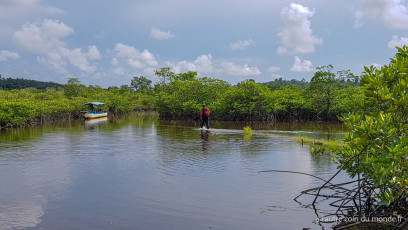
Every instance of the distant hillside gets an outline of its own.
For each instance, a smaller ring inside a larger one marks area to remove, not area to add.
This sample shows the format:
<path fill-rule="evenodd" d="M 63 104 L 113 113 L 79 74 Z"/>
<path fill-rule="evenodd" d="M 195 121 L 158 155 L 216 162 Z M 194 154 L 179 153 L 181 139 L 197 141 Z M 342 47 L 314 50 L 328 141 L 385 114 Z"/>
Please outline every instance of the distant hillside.
<path fill-rule="evenodd" d="M 1 78 L 1 75 L 0 78 L 0 89 L 7 90 L 17 89 L 32 88 L 42 89 L 51 88 L 57 88 L 62 87 L 62 84 L 60 84 L 53 82 L 46 82 L 33 80 L 18 78 L 15 79 L 11 78 Z"/>

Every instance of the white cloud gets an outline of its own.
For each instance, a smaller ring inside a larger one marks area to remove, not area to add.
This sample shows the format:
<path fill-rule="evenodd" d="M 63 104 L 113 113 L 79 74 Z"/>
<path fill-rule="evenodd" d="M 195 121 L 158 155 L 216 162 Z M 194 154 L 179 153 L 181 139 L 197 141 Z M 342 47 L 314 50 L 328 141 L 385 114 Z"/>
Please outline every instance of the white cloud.
<path fill-rule="evenodd" d="M 116 56 L 122 58 L 132 58 L 130 59 L 137 58 L 139 55 L 140 57 L 140 52 L 135 48 L 131 46 L 122 44 L 123 43 L 117 43 L 115 47 L 115 52 L 116 50 L 117 54 Z"/>
<path fill-rule="evenodd" d="M 0 43 L 4 44 L 9 44 L 17 28 L 28 21 L 38 18 L 46 18 L 49 16 L 55 17 L 56 16 L 64 15 L 66 13 L 64 11 L 58 8 L 49 6 L 44 6 L 41 0 L 0 0 Z"/>
<path fill-rule="evenodd" d="M 221 65 L 221 71 L 233 76 L 253 76 L 262 74 L 258 67 L 251 67 L 246 64 L 242 65 L 238 65 L 232 62 L 222 62 Z"/>
<path fill-rule="evenodd" d="M 194 62 L 185 61 L 181 61 L 175 64 L 173 64 L 170 62 L 165 63 L 170 66 L 174 66 L 172 68 L 175 73 L 180 73 L 190 71 L 196 71 L 196 73 L 198 68 Z"/>
<path fill-rule="evenodd" d="M 74 33 L 74 29 L 56 20 L 45 19 L 42 23 L 27 23 L 21 26 L 21 30 L 14 33 L 14 37 L 15 41 L 28 51 L 38 55 L 37 60 L 41 63 L 49 66 L 59 73 L 67 73 L 67 69 L 68 64 L 76 67 L 82 71 L 90 74 L 96 70 L 96 66 L 92 66 L 89 62 L 89 60 L 100 59 L 101 56 L 96 46 L 89 46 L 87 53 L 82 52 L 80 48 L 72 49 L 67 48 L 65 43 L 61 39 Z"/>
<path fill-rule="evenodd" d="M 88 47 L 88 51 L 87 55 L 90 60 L 92 60 L 101 59 L 101 55 L 97 47 L 95 46 L 90 46 Z"/>
<path fill-rule="evenodd" d="M 125 75 L 127 73 L 125 69 L 126 68 L 120 67 L 114 67 L 116 68 L 112 68 L 112 72 L 116 75 Z"/>
<path fill-rule="evenodd" d="M 206 54 L 208 55 L 202 55 L 198 57 L 197 58 L 197 59 L 191 62 L 189 61 L 181 61 L 175 64 L 173 64 L 169 62 L 167 63 L 169 66 L 173 66 L 173 71 L 176 73 L 180 73 L 189 71 L 193 71 L 197 72 L 201 74 L 208 73 L 212 73 L 214 72 L 214 68 L 212 60 L 212 55 L 210 54 Z"/>
<path fill-rule="evenodd" d="M 196 70 L 202 73 L 207 73 L 212 72 L 214 71 L 214 67 L 212 61 L 212 55 L 208 54 L 209 55 L 202 55 L 198 57 L 195 61 L 195 65 L 199 68 Z"/>
<path fill-rule="evenodd" d="M 286 47 L 284 47 L 280 46 L 279 48 L 278 46 L 277 53 L 279 55 L 283 55 L 288 53 L 288 51 Z"/>
<path fill-rule="evenodd" d="M 57 53 L 55 53 L 49 52 L 45 57 L 43 56 L 37 56 L 37 61 L 42 64 L 45 65 L 47 65 L 51 67 L 58 73 L 65 74 L 67 73 L 67 69 L 66 68 L 67 62 L 63 59 L 61 55 Z"/>
<path fill-rule="evenodd" d="M 19 59 L 20 57 L 18 53 L 5 50 L 1 50 L 3 51 L 0 51 L 0 61 L 6 61 L 10 59 Z"/>
<path fill-rule="evenodd" d="M 141 52 L 132 46 L 123 44 L 118 42 L 115 47 L 116 54 L 114 58 L 112 58 L 111 63 L 115 68 L 115 73 L 120 73 L 118 72 L 124 73 L 124 69 L 121 63 L 124 62 L 128 65 L 135 69 L 142 69 L 149 68 L 159 65 L 155 58 L 154 54 L 147 50 L 146 49 Z"/>
<path fill-rule="evenodd" d="M 155 58 L 154 54 L 153 54 L 146 49 L 145 48 L 141 54 L 141 57 L 143 61 L 147 63 L 147 65 L 151 66 L 155 66 L 159 64 L 158 63 Z"/>
<path fill-rule="evenodd" d="M 280 67 L 272 66 L 271 65 L 268 69 L 269 72 L 276 72 L 280 70 Z"/>
<path fill-rule="evenodd" d="M 180 73 L 190 71 L 194 71 L 200 74 L 205 74 L 213 73 L 211 74 L 220 73 L 225 73 L 229 75 L 236 76 L 252 76 L 262 74 L 258 67 L 251 67 L 246 64 L 242 65 L 239 65 L 232 62 L 224 61 L 218 64 L 215 64 L 212 59 L 213 59 L 211 54 L 207 55 L 203 55 L 199 56 L 196 60 L 192 61 L 181 61 L 175 64 L 170 62 L 165 63 L 169 66 L 173 66 L 172 70 L 176 73 Z"/>
<path fill-rule="evenodd" d="M 292 53 L 310 53 L 315 52 L 315 45 L 323 43 L 323 40 L 314 36 L 311 27 L 311 23 L 309 19 L 314 15 L 314 11 L 310 11 L 308 8 L 303 6 L 299 4 L 291 3 L 289 7 L 283 8 L 281 12 L 281 17 L 284 22 L 284 28 L 277 34 L 281 39 L 283 46 L 278 47 L 277 54 L 285 54 L 288 52 L 288 48 L 292 48 Z"/>
<path fill-rule="evenodd" d="M 406 6 L 405 0 L 362 0 L 362 5 L 360 10 L 355 13 L 355 27 L 359 27 L 364 24 L 363 19 L 365 18 L 373 20 L 379 21 L 386 25 L 387 27 L 397 29 L 408 29 L 408 10 Z"/>
<path fill-rule="evenodd" d="M 231 43 L 230 43 L 229 47 L 230 49 L 235 51 L 238 50 L 243 50 L 247 49 L 250 45 L 254 44 L 254 41 L 251 39 L 247 40 L 239 40 L 235 42 Z"/>
<path fill-rule="evenodd" d="M 272 74 L 272 78 L 276 79 L 283 78 L 283 75 L 277 74 Z"/>
<path fill-rule="evenodd" d="M 157 40 L 166 40 L 174 37 L 176 36 L 172 34 L 168 31 L 162 31 L 158 29 L 154 28 L 152 28 L 150 34 L 150 36 Z"/>
<path fill-rule="evenodd" d="M 294 62 L 293 66 L 290 70 L 293 72 L 309 72 L 313 71 L 313 66 L 311 61 L 309 60 L 302 60 L 297 56 L 294 57 Z"/>
<path fill-rule="evenodd" d="M 392 40 L 388 43 L 388 47 L 391 49 L 395 49 L 396 45 L 397 46 L 402 48 L 404 45 L 408 45 L 408 37 L 399 37 L 395 35 L 393 37 L 392 35 Z"/>
<path fill-rule="evenodd" d="M 96 67 L 89 64 L 88 58 L 88 54 L 86 53 L 82 53 L 81 49 L 75 49 L 71 50 L 66 48 L 60 48 L 61 56 L 69 61 L 70 64 L 78 68 L 82 71 L 87 73 L 91 73 L 95 71 Z"/>
<path fill-rule="evenodd" d="M 40 26 L 38 23 L 27 23 L 22 25 L 21 30 L 14 33 L 14 37 L 16 41 L 26 49 L 31 52 L 36 53 L 46 53 L 52 50 L 54 50 L 60 47 L 64 47 L 65 43 L 59 39 L 74 33 L 74 30 L 70 27 L 61 22 L 48 19 L 45 19 Z"/>

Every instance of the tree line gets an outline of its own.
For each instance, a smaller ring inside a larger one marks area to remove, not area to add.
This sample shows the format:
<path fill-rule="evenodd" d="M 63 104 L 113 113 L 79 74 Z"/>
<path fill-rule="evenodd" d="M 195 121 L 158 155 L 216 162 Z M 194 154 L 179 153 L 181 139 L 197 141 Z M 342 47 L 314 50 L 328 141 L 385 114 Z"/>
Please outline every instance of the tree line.
<path fill-rule="evenodd" d="M 332 64 L 318 68 L 310 82 L 293 80 L 289 81 L 280 79 L 266 83 L 257 83 L 253 80 L 244 81 L 234 85 L 220 79 L 205 77 L 198 77 L 196 72 L 175 73 L 168 67 L 154 71 L 159 80 L 155 83 L 143 76 L 136 76 L 131 80 L 130 85 L 123 85 L 119 87 L 110 87 L 106 89 L 96 85 L 85 86 L 76 78 L 70 78 L 66 84 L 62 85 L 57 84 L 44 88 L 49 83 L 34 81 L 30 88 L 6 90 L 0 90 L 0 127 L 7 127 L 61 115 L 66 116 L 77 116 L 81 110 L 87 109 L 83 104 L 89 101 L 104 101 L 110 113 L 115 114 L 138 110 L 156 110 L 162 119 L 199 119 L 199 112 L 202 104 L 206 104 L 211 109 L 212 119 L 234 121 L 255 121 L 274 122 L 284 120 L 308 120 L 337 121 L 339 116 L 344 113 L 364 110 L 364 88 L 356 84 L 356 77 L 349 71 L 339 71 L 334 74 Z M 31 80 L 14 79 L 21 85 L 28 84 Z M 3 78 L 0 82 L 5 81 L 12 82 Z"/>
<path fill-rule="evenodd" d="M 68 83 L 58 88 L 46 88 L 45 90 L 33 88 L 6 90 L 0 90 L 0 129 L 22 125 L 30 123 L 36 123 L 50 120 L 66 118 L 78 118 L 81 111 L 90 109 L 84 103 L 92 101 L 101 101 L 106 103 L 105 109 L 111 114 L 118 114 L 125 113 L 137 110 L 146 110 L 153 109 L 153 101 L 151 96 L 136 92 L 127 86 L 120 87 L 112 87 L 105 89 L 99 86 L 85 86 L 76 78 L 69 78 Z"/>
<path fill-rule="evenodd" d="M 17 79 L 11 78 L 2 78 L 0 73 L 0 89 L 6 90 L 19 89 L 30 88 L 34 88 L 44 90 L 47 88 L 57 88 L 62 87 L 62 84 L 60 84 L 53 82 L 46 82 L 33 80 L 20 78 L 15 78 Z"/>
<path fill-rule="evenodd" d="M 153 86 L 142 77 L 135 77 L 132 82 L 135 88 L 155 96 L 155 107 L 162 119 L 198 119 L 198 112 L 202 104 L 206 104 L 212 111 L 212 119 L 234 121 L 259 121 L 272 122 L 284 120 L 308 120 L 337 121 L 339 116 L 344 113 L 364 110 L 364 88 L 359 86 L 357 79 L 350 71 L 339 71 L 334 74 L 332 64 L 318 68 L 310 82 L 293 80 L 287 81 L 280 79 L 267 83 L 257 83 L 252 80 L 243 81 L 234 86 L 220 79 L 203 77 L 199 79 L 196 72 L 190 72 L 177 74 L 172 72 L 170 68 L 163 68 L 155 72 L 160 81 Z"/>

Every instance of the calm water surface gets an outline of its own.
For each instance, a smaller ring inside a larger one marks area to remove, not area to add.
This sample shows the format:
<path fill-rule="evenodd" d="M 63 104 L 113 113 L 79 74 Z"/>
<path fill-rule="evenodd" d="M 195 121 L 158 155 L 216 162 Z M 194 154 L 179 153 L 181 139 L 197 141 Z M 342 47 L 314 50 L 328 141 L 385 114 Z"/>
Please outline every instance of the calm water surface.
<path fill-rule="evenodd" d="M 290 123 L 271 126 L 253 124 L 254 134 L 250 139 L 244 138 L 242 130 L 244 124 L 228 123 L 213 123 L 212 131 L 203 133 L 197 127 L 197 123 L 160 122 L 155 115 L 133 115 L 120 118 L 92 122 L 68 121 L 46 125 L 9 130 L 0 132 L 0 229 L 177 229 L 301 229 L 306 226 L 316 230 L 322 228 L 311 222 L 315 219 L 314 210 L 304 208 L 293 200 L 302 190 L 321 185 L 321 181 L 304 175 L 284 173 L 258 173 L 263 170 L 295 170 L 328 178 L 336 171 L 336 166 L 328 156 L 312 156 L 307 145 L 303 147 L 293 139 L 301 135 L 332 138 L 345 131 L 342 126 L 311 123 Z"/>

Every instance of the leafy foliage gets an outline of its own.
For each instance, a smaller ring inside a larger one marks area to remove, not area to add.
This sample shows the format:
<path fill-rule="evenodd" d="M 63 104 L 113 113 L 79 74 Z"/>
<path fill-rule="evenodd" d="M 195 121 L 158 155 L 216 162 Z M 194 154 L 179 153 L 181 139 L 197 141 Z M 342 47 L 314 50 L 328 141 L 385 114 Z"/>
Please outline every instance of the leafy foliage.
<path fill-rule="evenodd" d="M 294 85 L 300 88 L 304 89 L 308 87 L 310 83 L 305 80 L 304 78 L 301 80 L 300 81 L 295 79 L 289 80 L 285 80 L 280 77 L 281 78 L 277 78 L 273 81 L 262 83 L 259 84 L 264 85 L 268 87 L 272 90 L 280 89 L 282 87 L 288 86 L 292 86 Z"/>
<path fill-rule="evenodd" d="M 152 89 L 152 85 L 151 87 L 152 81 L 143 76 L 139 76 L 141 77 L 134 77 L 131 82 L 131 88 L 133 88 L 136 92 L 149 93 Z"/>
<path fill-rule="evenodd" d="M 361 77 L 361 84 L 366 90 L 364 91 L 367 99 L 365 106 L 365 112 L 353 113 L 346 115 L 341 119 L 351 130 L 345 137 L 341 146 L 334 147 L 331 149 L 337 153 L 337 161 L 341 164 L 345 164 L 344 169 L 353 176 L 361 173 L 363 177 L 372 180 L 375 185 L 387 188 L 380 193 L 380 198 L 383 204 L 389 204 L 400 196 L 405 190 L 407 186 L 408 172 L 408 162 L 407 158 L 408 146 L 408 139 L 407 135 L 408 129 L 408 47 L 404 46 L 403 48 L 398 48 L 398 52 L 388 66 L 384 66 L 379 69 L 372 67 L 366 67 L 365 71 Z"/>
<path fill-rule="evenodd" d="M 44 90 L 40 90 L 32 88 L 17 90 L 0 90 L 0 128 L 15 126 L 40 120 L 59 117 L 78 116 L 80 111 L 89 109 L 83 104 L 90 101 L 104 101 L 108 110 L 112 113 L 123 113 L 135 110 L 153 109 L 153 101 L 152 96 L 127 90 L 123 87 L 119 88 L 115 87 L 108 89 L 104 89 L 99 86 L 91 86 L 87 87 L 81 84 L 78 79 L 72 78 L 61 88 L 48 88 Z"/>
<path fill-rule="evenodd" d="M 241 121 L 265 121 L 272 122 L 278 120 L 336 120 L 342 113 L 362 110 L 362 99 L 357 104 L 354 98 L 364 98 L 364 93 L 362 89 L 344 81 L 346 77 L 355 77 L 348 71 L 341 71 L 338 76 L 329 74 L 322 66 L 316 73 L 312 83 L 301 81 L 275 81 L 283 84 L 271 90 L 269 83 L 260 84 L 251 79 L 239 83 L 234 87 L 220 80 L 207 78 L 197 78 L 195 72 L 191 72 L 176 74 L 172 72 L 170 68 L 162 68 L 154 73 L 162 80 L 154 86 L 156 101 L 155 107 L 161 118 L 178 119 L 197 119 L 202 104 L 206 103 L 213 111 L 212 118 L 220 120 Z M 321 115 L 322 111 L 329 111 L 323 115 Z M 329 64 L 330 72 L 333 67 Z M 288 86 L 289 82 L 294 83 Z"/>
<path fill-rule="evenodd" d="M 213 106 L 213 110 L 216 118 L 224 120 L 232 120 L 236 121 L 249 120 L 257 120 L 266 119 L 269 111 L 267 106 L 269 97 L 270 99 L 271 92 L 266 86 L 262 86 L 252 81 L 245 81 L 237 86 L 226 89 L 224 93 L 214 102 Z"/>
<path fill-rule="evenodd" d="M 212 104 L 230 85 L 226 82 L 221 80 L 208 78 L 195 78 L 195 73 L 193 74 L 194 78 L 190 77 L 185 78 L 184 76 L 180 77 L 175 75 L 174 76 L 169 84 L 159 84 L 155 85 L 156 99 L 155 107 L 161 118 L 182 119 L 199 119 L 199 114 L 202 104 Z"/>
<path fill-rule="evenodd" d="M 175 74 L 168 66 L 155 71 L 156 76 L 161 80 L 152 87 L 152 81 L 142 76 L 133 78 L 130 85 L 115 86 L 104 89 L 97 85 L 84 86 L 77 78 L 70 78 L 62 88 L 48 88 L 44 90 L 30 89 L 6 91 L 0 91 L 0 115 L 0 126 L 7 126 L 18 125 L 38 119 L 61 114 L 76 115 L 80 110 L 84 110 L 83 103 L 90 101 L 104 101 L 110 113 L 121 113 L 141 109 L 155 109 L 159 114 L 161 118 L 174 119 L 199 119 L 199 112 L 202 104 L 207 104 L 212 112 L 211 119 L 239 121 L 264 121 L 273 122 L 277 120 L 311 120 L 315 119 L 330 120 L 336 120 L 341 113 L 360 111 L 364 100 L 360 100 L 356 103 L 355 98 L 364 98 L 364 89 L 342 82 L 327 80 L 323 70 L 319 69 L 314 80 L 310 84 L 304 81 L 285 81 L 279 78 L 279 87 L 272 88 L 266 84 L 260 84 L 250 79 L 233 86 L 222 80 L 205 77 L 199 78 L 196 72 L 190 72 Z M 329 87 L 331 93 L 327 97 L 330 101 L 330 116 L 319 116 L 320 106 L 325 104 L 318 100 L 325 100 L 325 95 L 320 94 L 320 88 Z M 343 76 L 349 73 L 343 71 Z M 6 98 L 13 98 L 11 101 Z"/>

